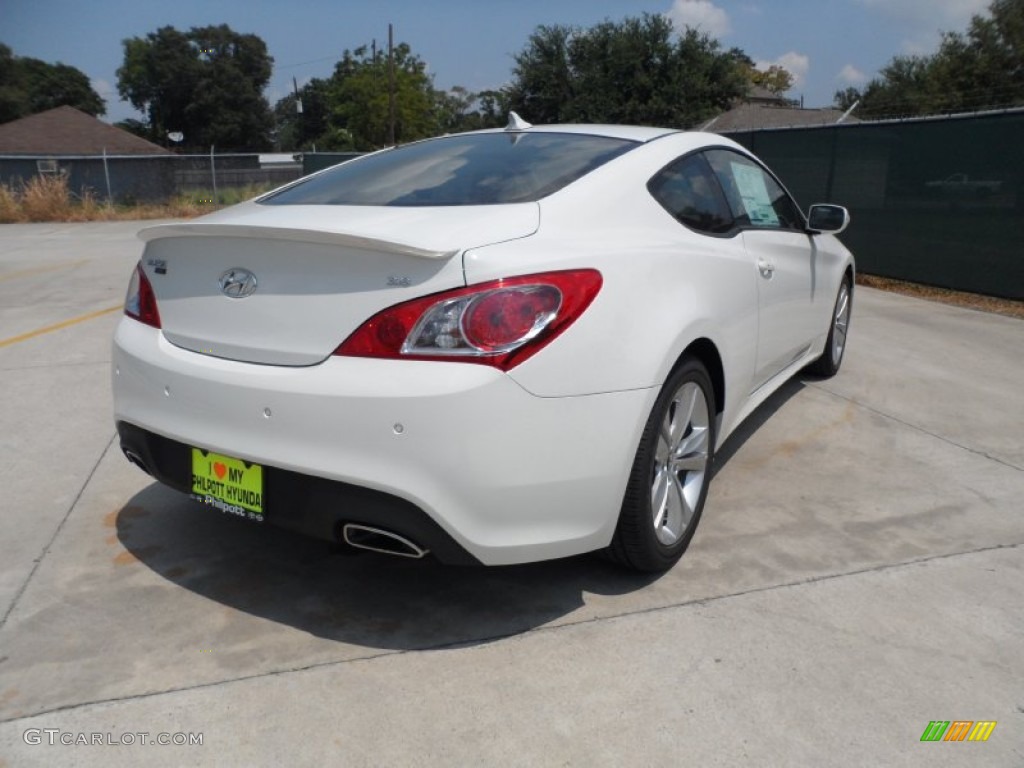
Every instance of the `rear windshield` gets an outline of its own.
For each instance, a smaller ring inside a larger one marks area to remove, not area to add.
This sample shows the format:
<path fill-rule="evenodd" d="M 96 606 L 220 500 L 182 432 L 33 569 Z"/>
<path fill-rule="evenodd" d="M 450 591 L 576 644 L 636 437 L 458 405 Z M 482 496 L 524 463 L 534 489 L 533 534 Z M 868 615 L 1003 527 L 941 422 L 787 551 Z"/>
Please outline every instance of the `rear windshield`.
<path fill-rule="evenodd" d="M 513 203 L 535 201 L 554 192 L 636 145 L 633 141 L 588 135 L 545 133 L 493 133 L 446 137 L 403 146 L 345 163 L 261 200 L 265 204 L 319 204 L 385 206 L 450 206 Z"/>

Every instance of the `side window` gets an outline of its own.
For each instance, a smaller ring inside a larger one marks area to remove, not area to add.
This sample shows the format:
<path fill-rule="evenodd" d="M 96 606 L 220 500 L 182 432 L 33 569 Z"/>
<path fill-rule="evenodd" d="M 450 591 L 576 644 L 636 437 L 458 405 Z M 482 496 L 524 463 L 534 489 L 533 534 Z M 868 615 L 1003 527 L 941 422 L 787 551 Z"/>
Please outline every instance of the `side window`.
<path fill-rule="evenodd" d="M 722 186 L 738 225 L 772 229 L 805 229 L 805 221 L 797 205 L 776 180 L 757 163 L 744 155 L 730 150 L 720 149 L 707 151 L 707 158 Z"/>
<path fill-rule="evenodd" d="M 729 207 L 712 170 L 702 155 L 694 154 L 681 159 L 659 172 L 648 182 L 648 189 L 654 198 L 672 215 L 683 224 L 699 232 L 723 235 L 733 229 L 734 223 Z"/>

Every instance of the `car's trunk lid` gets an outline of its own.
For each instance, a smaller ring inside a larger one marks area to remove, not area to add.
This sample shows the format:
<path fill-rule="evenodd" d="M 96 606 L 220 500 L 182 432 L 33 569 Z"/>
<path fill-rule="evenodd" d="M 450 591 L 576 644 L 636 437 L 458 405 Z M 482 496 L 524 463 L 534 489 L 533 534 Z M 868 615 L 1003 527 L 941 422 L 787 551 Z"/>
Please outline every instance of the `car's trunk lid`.
<path fill-rule="evenodd" d="M 164 336 L 173 344 L 190 350 L 227 359 L 256 363 L 295 366 L 315 364 L 325 359 L 352 332 L 375 313 L 395 303 L 465 284 L 460 254 L 468 248 L 528 236 L 537 230 L 539 219 L 537 204 L 428 208 L 321 206 L 263 206 L 250 202 L 192 222 L 150 227 L 139 234 L 147 243 L 142 262 L 157 298 Z"/>

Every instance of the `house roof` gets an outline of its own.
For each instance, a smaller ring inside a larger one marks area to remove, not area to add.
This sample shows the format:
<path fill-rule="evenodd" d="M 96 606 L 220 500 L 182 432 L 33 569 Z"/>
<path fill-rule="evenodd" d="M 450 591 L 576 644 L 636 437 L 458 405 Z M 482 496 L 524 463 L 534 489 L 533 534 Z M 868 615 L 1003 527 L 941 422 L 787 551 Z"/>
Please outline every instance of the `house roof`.
<path fill-rule="evenodd" d="M 752 85 L 749 90 L 745 102 L 752 103 L 771 104 L 781 106 L 793 106 L 799 102 L 787 98 L 758 85 Z"/>
<path fill-rule="evenodd" d="M 138 154 L 170 154 L 166 149 L 119 128 L 103 122 L 71 106 L 62 106 L 0 125 L 0 154 L 63 155 L 99 155 L 105 151 L 109 155 Z"/>
<path fill-rule="evenodd" d="M 722 133 L 755 130 L 770 128 L 805 127 L 835 124 L 844 114 L 843 110 L 832 108 L 810 109 L 763 104 L 744 103 L 739 105 L 715 118 L 700 128 L 704 130 Z M 852 116 L 846 118 L 845 123 L 860 122 Z"/>

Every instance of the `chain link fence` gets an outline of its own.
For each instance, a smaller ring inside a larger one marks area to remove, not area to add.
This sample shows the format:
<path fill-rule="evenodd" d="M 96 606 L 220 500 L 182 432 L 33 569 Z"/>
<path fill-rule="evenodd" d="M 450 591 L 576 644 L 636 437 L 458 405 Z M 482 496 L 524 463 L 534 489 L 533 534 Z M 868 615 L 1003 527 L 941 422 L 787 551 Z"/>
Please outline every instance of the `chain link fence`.
<path fill-rule="evenodd" d="M 301 159 L 288 156 L 249 154 L 211 154 L 201 155 L 105 155 L 36 157 L 10 155 L 0 156 L 0 182 L 16 188 L 38 175 L 60 175 L 66 178 L 72 194 L 81 196 L 87 193 L 100 200 L 109 200 L 115 204 L 164 203 L 180 195 L 192 195 L 209 198 L 209 202 L 218 202 L 225 190 L 254 187 L 269 188 L 287 183 L 303 175 Z"/>

